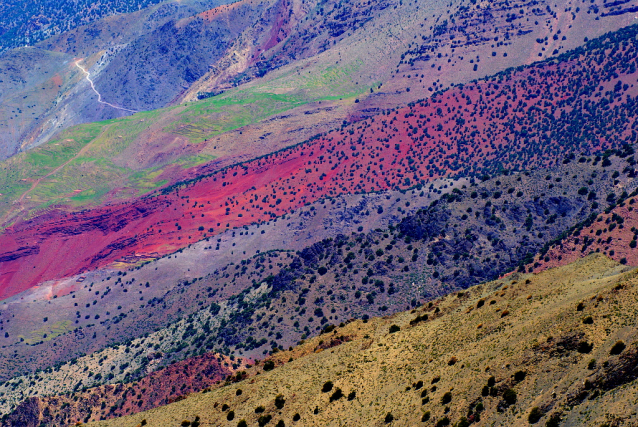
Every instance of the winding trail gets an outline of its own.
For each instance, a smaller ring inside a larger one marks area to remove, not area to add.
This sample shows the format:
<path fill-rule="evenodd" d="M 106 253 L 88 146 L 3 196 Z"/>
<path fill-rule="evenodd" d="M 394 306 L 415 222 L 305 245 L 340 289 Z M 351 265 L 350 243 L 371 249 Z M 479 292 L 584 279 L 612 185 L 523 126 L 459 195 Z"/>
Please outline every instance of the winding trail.
<path fill-rule="evenodd" d="M 98 103 L 104 104 L 116 109 L 133 113 L 137 113 L 137 111 L 117 106 L 102 100 L 102 97 L 95 87 L 93 80 L 91 79 L 89 71 L 82 67 L 79 63 L 81 59 L 75 60 L 75 64 L 85 75 L 86 80 L 90 83 L 92 89 L 98 97 Z"/>

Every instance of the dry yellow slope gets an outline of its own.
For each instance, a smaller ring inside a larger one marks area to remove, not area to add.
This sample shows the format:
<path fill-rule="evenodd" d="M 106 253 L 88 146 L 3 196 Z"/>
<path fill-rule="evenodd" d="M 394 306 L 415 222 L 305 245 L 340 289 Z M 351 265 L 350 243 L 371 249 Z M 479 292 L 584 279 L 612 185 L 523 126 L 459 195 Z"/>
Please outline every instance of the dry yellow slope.
<path fill-rule="evenodd" d="M 536 425 L 585 426 L 636 425 L 638 360 L 637 336 L 638 284 L 637 270 L 620 265 L 602 255 L 593 255 L 569 265 L 534 275 L 516 275 L 474 287 L 463 293 L 450 295 L 413 311 L 367 321 L 357 320 L 272 357 L 276 369 L 264 371 L 264 361 L 249 369 L 247 379 L 226 384 L 207 392 L 193 394 L 181 401 L 140 414 L 88 424 L 92 426 L 134 427 L 140 425 L 164 427 L 186 425 L 187 420 L 194 426 L 239 426 L 244 419 L 247 426 L 405 426 L 438 425 L 467 425 L 464 420 L 483 426 L 506 426 L 529 425 L 533 407 Z M 609 354 L 618 340 L 626 345 L 619 354 Z M 429 319 L 412 325 L 411 321 L 425 313 Z M 334 387 L 328 392 L 321 392 L 326 381 L 332 381 Z M 276 395 L 283 395 L 283 407 L 276 408 Z M 401 331 L 389 333 L 391 325 L 397 325 Z M 338 387 L 344 394 L 340 399 L 335 392 Z"/>

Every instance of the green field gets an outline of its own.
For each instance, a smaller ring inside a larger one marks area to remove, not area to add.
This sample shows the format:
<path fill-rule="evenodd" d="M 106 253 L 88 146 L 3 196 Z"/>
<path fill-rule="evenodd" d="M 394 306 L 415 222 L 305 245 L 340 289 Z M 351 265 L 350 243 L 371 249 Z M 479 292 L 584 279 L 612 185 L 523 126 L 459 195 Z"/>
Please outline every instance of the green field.
<path fill-rule="evenodd" d="M 183 137 L 191 144 L 199 144 L 210 138 L 241 127 L 253 124 L 311 102 L 342 99 L 348 101 L 368 90 L 368 87 L 354 85 L 349 76 L 361 66 L 357 61 L 344 67 L 330 66 L 318 73 L 304 75 L 289 71 L 246 89 L 236 88 L 215 97 L 185 104 L 136 114 L 128 117 L 80 125 L 67 129 L 46 144 L 20 154 L 0 163 L 0 217 L 3 226 L 10 224 L 16 215 L 32 217 L 45 208 L 60 204 L 80 206 L 98 203 L 114 188 L 125 188 L 124 196 L 141 195 L 169 183 L 162 173 L 168 165 L 176 164 L 185 169 L 211 161 L 216 157 L 205 153 L 165 159 L 161 162 L 138 169 L 131 167 L 126 157 L 137 150 L 141 140 L 166 137 Z M 22 197 L 22 203 L 14 203 Z"/>

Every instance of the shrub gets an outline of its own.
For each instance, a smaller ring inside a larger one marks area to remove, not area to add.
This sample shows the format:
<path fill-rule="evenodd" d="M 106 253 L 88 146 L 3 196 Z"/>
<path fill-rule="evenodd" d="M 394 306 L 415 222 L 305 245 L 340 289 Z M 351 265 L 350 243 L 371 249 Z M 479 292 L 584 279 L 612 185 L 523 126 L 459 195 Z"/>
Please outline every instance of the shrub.
<path fill-rule="evenodd" d="M 255 408 L 255 413 L 263 413 L 265 410 L 264 406 L 259 406 Z"/>
<path fill-rule="evenodd" d="M 488 387 L 493 387 L 495 384 L 495 378 L 496 377 L 492 376 L 488 379 L 487 384 Z"/>
<path fill-rule="evenodd" d="M 436 427 L 445 427 L 449 425 L 450 425 L 450 421 L 448 417 L 447 416 L 442 418 L 437 422 Z"/>
<path fill-rule="evenodd" d="M 235 417 L 235 414 L 233 410 L 232 410 L 230 411 L 229 411 L 227 415 L 227 419 L 228 421 L 232 421 Z"/>
<path fill-rule="evenodd" d="M 319 275 L 323 275 L 322 276 L 326 274 L 328 270 L 327 269 L 325 266 L 320 266 L 317 271 Z"/>
<path fill-rule="evenodd" d="M 247 423 L 246 420 L 243 419 L 238 422 L 237 427 L 247 427 Z"/>
<path fill-rule="evenodd" d="M 595 359 L 591 359 L 588 363 L 588 366 L 587 366 L 589 370 L 593 370 L 594 369 L 596 365 L 596 361 Z"/>
<path fill-rule="evenodd" d="M 189 427 L 191 424 L 192 423 L 188 420 L 184 420 L 181 422 L 181 426 L 184 427 Z"/>
<path fill-rule="evenodd" d="M 330 402 L 332 402 L 338 400 L 344 396 L 344 395 L 341 389 L 340 388 L 336 388 L 332 395 L 330 397 Z"/>
<path fill-rule="evenodd" d="M 264 371 L 269 371 L 273 370 L 275 366 L 274 361 L 270 360 L 264 362 Z"/>
<path fill-rule="evenodd" d="M 555 414 L 551 416 L 546 423 L 546 427 L 559 427 L 561 419 L 559 414 Z"/>
<path fill-rule="evenodd" d="M 610 355 L 618 355 L 622 353 L 626 347 L 625 342 L 618 340 L 611 349 L 610 351 Z"/>
<path fill-rule="evenodd" d="M 275 398 L 275 404 L 276 408 L 281 409 L 283 408 L 285 404 L 285 400 L 283 395 L 282 394 L 278 394 Z"/>
<path fill-rule="evenodd" d="M 325 393 L 332 391 L 333 385 L 332 381 L 328 381 L 323 385 L 322 390 L 322 392 Z"/>
<path fill-rule="evenodd" d="M 389 412 L 388 412 L 385 417 L 384 422 L 387 424 L 391 423 L 394 419 L 394 416 Z"/>
<path fill-rule="evenodd" d="M 280 420 L 276 425 L 276 427 L 285 427 L 285 422 L 282 420 Z"/>
<path fill-rule="evenodd" d="M 526 376 L 526 372 L 521 370 L 518 370 L 514 375 L 514 379 L 516 382 L 520 382 L 524 380 Z"/>
<path fill-rule="evenodd" d="M 517 395 L 515 391 L 511 389 L 507 388 L 503 393 L 503 399 L 508 405 L 512 405 L 516 403 L 517 399 Z"/>
<path fill-rule="evenodd" d="M 426 411 L 422 416 L 421 420 L 422 422 L 426 422 L 430 420 L 431 415 L 430 411 Z"/>
<path fill-rule="evenodd" d="M 294 422 L 295 420 L 295 422 L 300 420 L 300 418 L 301 418 L 299 413 L 295 413 L 295 414 L 292 419 Z"/>
<path fill-rule="evenodd" d="M 534 424 L 536 423 L 542 418 L 543 414 L 539 407 L 534 407 L 530 412 L 528 418 L 528 420 L 530 424 Z"/>
<path fill-rule="evenodd" d="M 421 389 L 423 386 L 423 382 L 424 381 L 420 380 L 419 381 L 415 383 L 414 388 L 417 390 Z"/>
<path fill-rule="evenodd" d="M 272 416 L 269 414 L 265 415 L 263 415 L 258 418 L 258 424 L 260 427 L 264 427 L 267 424 L 272 420 Z"/>
<path fill-rule="evenodd" d="M 579 344 L 577 349 L 579 353 L 584 354 L 590 353 L 593 348 L 593 344 L 591 344 L 586 341 L 581 341 Z"/>
<path fill-rule="evenodd" d="M 236 392 L 236 396 L 240 396 L 243 392 L 242 389 L 237 389 Z"/>
<path fill-rule="evenodd" d="M 594 322 L 592 316 L 588 316 L 584 318 L 583 318 L 582 322 L 584 323 L 582 324 L 593 324 Z"/>
<path fill-rule="evenodd" d="M 441 404 L 444 405 L 452 401 L 452 393 L 450 392 L 446 392 L 441 398 Z"/>
<path fill-rule="evenodd" d="M 400 331 L 400 327 L 396 325 L 391 325 L 389 329 L 389 333 L 394 333 Z"/>
<path fill-rule="evenodd" d="M 461 417 L 461 418 L 457 424 L 454 426 L 459 427 L 469 427 L 470 425 L 469 421 L 465 417 Z"/>
<path fill-rule="evenodd" d="M 356 393 L 355 391 L 352 391 L 348 394 L 347 399 L 349 401 L 351 401 L 355 399 L 356 397 Z"/>

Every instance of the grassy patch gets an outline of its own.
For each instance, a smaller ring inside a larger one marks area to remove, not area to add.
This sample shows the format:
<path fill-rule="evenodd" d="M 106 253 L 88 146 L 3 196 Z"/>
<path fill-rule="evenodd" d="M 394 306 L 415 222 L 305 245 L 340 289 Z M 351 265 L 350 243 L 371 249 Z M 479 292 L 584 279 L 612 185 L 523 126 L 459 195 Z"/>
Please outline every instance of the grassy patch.
<path fill-rule="evenodd" d="M 41 328 L 37 330 L 31 331 L 28 337 L 24 336 L 19 337 L 24 339 L 25 344 L 30 345 L 42 341 L 50 341 L 50 340 L 66 333 L 73 329 L 72 325 L 73 325 L 72 321 L 68 320 L 64 320 L 53 323 L 49 325 L 46 325 Z"/>

